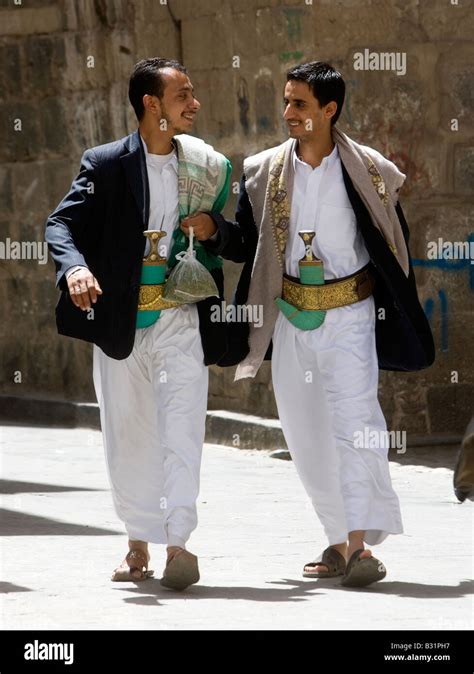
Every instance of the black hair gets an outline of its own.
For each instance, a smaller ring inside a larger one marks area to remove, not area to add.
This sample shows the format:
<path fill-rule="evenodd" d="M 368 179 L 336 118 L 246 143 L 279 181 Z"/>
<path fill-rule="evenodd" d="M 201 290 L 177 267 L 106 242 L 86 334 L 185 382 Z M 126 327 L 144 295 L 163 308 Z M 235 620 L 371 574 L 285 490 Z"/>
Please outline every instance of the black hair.
<path fill-rule="evenodd" d="M 335 124 L 340 115 L 344 101 L 345 95 L 345 84 L 341 74 L 333 67 L 330 64 L 318 61 L 315 61 L 298 65 L 287 72 L 287 81 L 294 80 L 302 81 L 307 83 L 311 89 L 314 96 L 318 101 L 321 107 L 334 100 L 337 105 L 337 109 L 334 115 L 331 119 L 331 125 Z"/>
<path fill-rule="evenodd" d="M 141 60 L 135 65 L 129 81 L 129 99 L 132 106 L 139 121 L 142 119 L 144 113 L 143 98 L 144 94 L 154 95 L 161 99 L 164 93 L 165 83 L 160 70 L 164 68 L 172 68 L 187 74 L 187 69 L 175 60 L 157 57 Z"/>

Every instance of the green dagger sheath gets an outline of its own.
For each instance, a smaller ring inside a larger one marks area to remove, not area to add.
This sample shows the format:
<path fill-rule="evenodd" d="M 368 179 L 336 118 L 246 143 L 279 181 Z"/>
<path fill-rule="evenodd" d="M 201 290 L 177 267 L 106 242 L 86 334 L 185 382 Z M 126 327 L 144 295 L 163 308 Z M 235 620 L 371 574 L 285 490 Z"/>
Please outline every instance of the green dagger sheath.
<path fill-rule="evenodd" d="M 312 244 L 315 235 L 315 231 L 303 230 L 298 233 L 302 239 L 305 246 L 305 255 L 299 262 L 299 272 L 301 285 L 322 285 L 325 283 L 324 278 L 324 268 L 323 261 L 313 255 Z M 303 330 L 312 330 L 320 327 L 324 320 L 326 314 L 326 310 L 301 310 L 290 304 L 281 298 L 276 298 L 275 303 L 289 321 L 296 327 Z"/>
<path fill-rule="evenodd" d="M 159 230 L 146 230 L 142 233 L 148 238 L 150 245 L 150 250 L 147 256 L 143 258 L 143 263 L 141 275 L 141 285 L 147 285 L 162 284 L 165 280 L 167 268 L 167 260 L 159 254 L 158 248 L 161 237 L 166 236 L 166 232 Z M 141 328 L 149 327 L 160 317 L 161 310 L 138 311 L 136 327 Z"/>

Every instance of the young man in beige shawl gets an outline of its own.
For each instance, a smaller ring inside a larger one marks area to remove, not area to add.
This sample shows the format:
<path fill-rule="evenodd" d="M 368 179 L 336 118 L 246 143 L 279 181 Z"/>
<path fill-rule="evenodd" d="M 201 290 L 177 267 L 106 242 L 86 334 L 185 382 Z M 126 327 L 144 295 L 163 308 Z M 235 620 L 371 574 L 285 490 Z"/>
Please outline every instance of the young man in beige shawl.
<path fill-rule="evenodd" d="M 386 576 L 385 566 L 364 545 L 378 545 L 389 535 L 403 532 L 399 501 L 391 485 L 388 463 L 387 427 L 377 396 L 379 368 L 412 371 L 429 366 L 435 357 L 430 327 L 419 302 L 408 247 L 408 230 L 397 196 L 406 176 L 377 151 L 354 142 L 334 126 L 343 106 L 345 87 L 341 74 L 328 64 L 315 62 L 298 66 L 287 73 L 284 119 L 290 136 L 286 142 L 246 159 L 235 224 L 214 213 L 211 217 L 218 226 L 224 257 L 245 263 L 234 300 L 236 304 L 263 307 L 263 325 L 248 323 L 234 324 L 230 350 L 220 362 L 221 366 L 239 363 L 235 378 L 255 377 L 264 358 L 272 357 L 272 378 L 281 424 L 294 463 L 330 544 L 314 561 L 304 565 L 303 576 L 317 578 L 341 576 L 344 586 L 365 586 Z"/>

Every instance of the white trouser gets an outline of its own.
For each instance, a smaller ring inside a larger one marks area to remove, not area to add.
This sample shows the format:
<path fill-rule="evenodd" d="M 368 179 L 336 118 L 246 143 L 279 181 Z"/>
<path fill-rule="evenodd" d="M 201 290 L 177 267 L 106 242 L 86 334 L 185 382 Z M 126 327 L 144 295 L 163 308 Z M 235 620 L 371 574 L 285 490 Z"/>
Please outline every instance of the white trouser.
<path fill-rule="evenodd" d="M 398 498 L 392 488 L 388 462 L 387 438 L 382 438 L 379 446 L 359 448 L 354 444 L 354 434 L 367 428 L 371 438 L 375 437 L 371 431 L 386 432 L 386 423 L 377 398 L 378 366 L 375 342 L 375 312 L 373 296 L 355 304 L 327 311 L 324 323 L 317 330 L 305 331 L 295 328 L 282 314 L 278 316 L 273 336 L 272 375 L 276 400 L 283 431 L 297 471 L 324 529 L 330 545 L 347 541 L 349 531 L 364 530 L 367 545 L 380 544 L 389 535 L 403 532 Z"/>
<path fill-rule="evenodd" d="M 196 500 L 198 495 L 202 448 L 204 440 L 208 385 L 208 368 L 204 365 L 197 308 L 194 304 L 181 307 L 162 311 L 160 318 L 150 327 L 136 330 L 133 352 L 125 360 L 116 360 L 105 355 L 100 348 L 94 346 L 93 378 L 100 411 L 106 462 L 116 513 L 125 524 L 129 539 L 183 546 L 197 525 Z"/>

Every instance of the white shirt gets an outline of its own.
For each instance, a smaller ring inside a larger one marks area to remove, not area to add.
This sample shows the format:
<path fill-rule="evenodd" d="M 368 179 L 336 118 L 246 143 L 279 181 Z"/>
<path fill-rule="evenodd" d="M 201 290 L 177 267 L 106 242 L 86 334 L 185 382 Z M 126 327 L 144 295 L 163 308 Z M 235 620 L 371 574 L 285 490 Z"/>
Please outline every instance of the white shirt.
<path fill-rule="evenodd" d="M 146 143 L 142 137 L 148 176 L 150 199 L 148 229 L 153 229 L 165 231 L 167 235 L 160 240 L 159 251 L 160 255 L 167 258 L 172 246 L 172 234 L 178 223 L 179 214 L 178 207 L 178 161 L 175 148 L 167 155 L 160 155 L 149 153 Z M 149 243 L 147 239 L 145 255 L 149 253 Z"/>
<path fill-rule="evenodd" d="M 345 188 L 337 144 L 331 154 L 324 158 L 319 166 L 313 169 L 310 165 L 298 158 L 295 151 L 293 158 L 294 180 L 288 238 L 285 255 L 286 273 L 295 277 L 299 277 L 298 261 L 304 257 L 304 244 L 297 232 L 305 229 L 317 232 L 313 240 L 313 251 L 324 263 L 325 278 L 330 279 L 348 276 L 367 264 L 369 256 L 357 224 L 356 218 Z"/>

